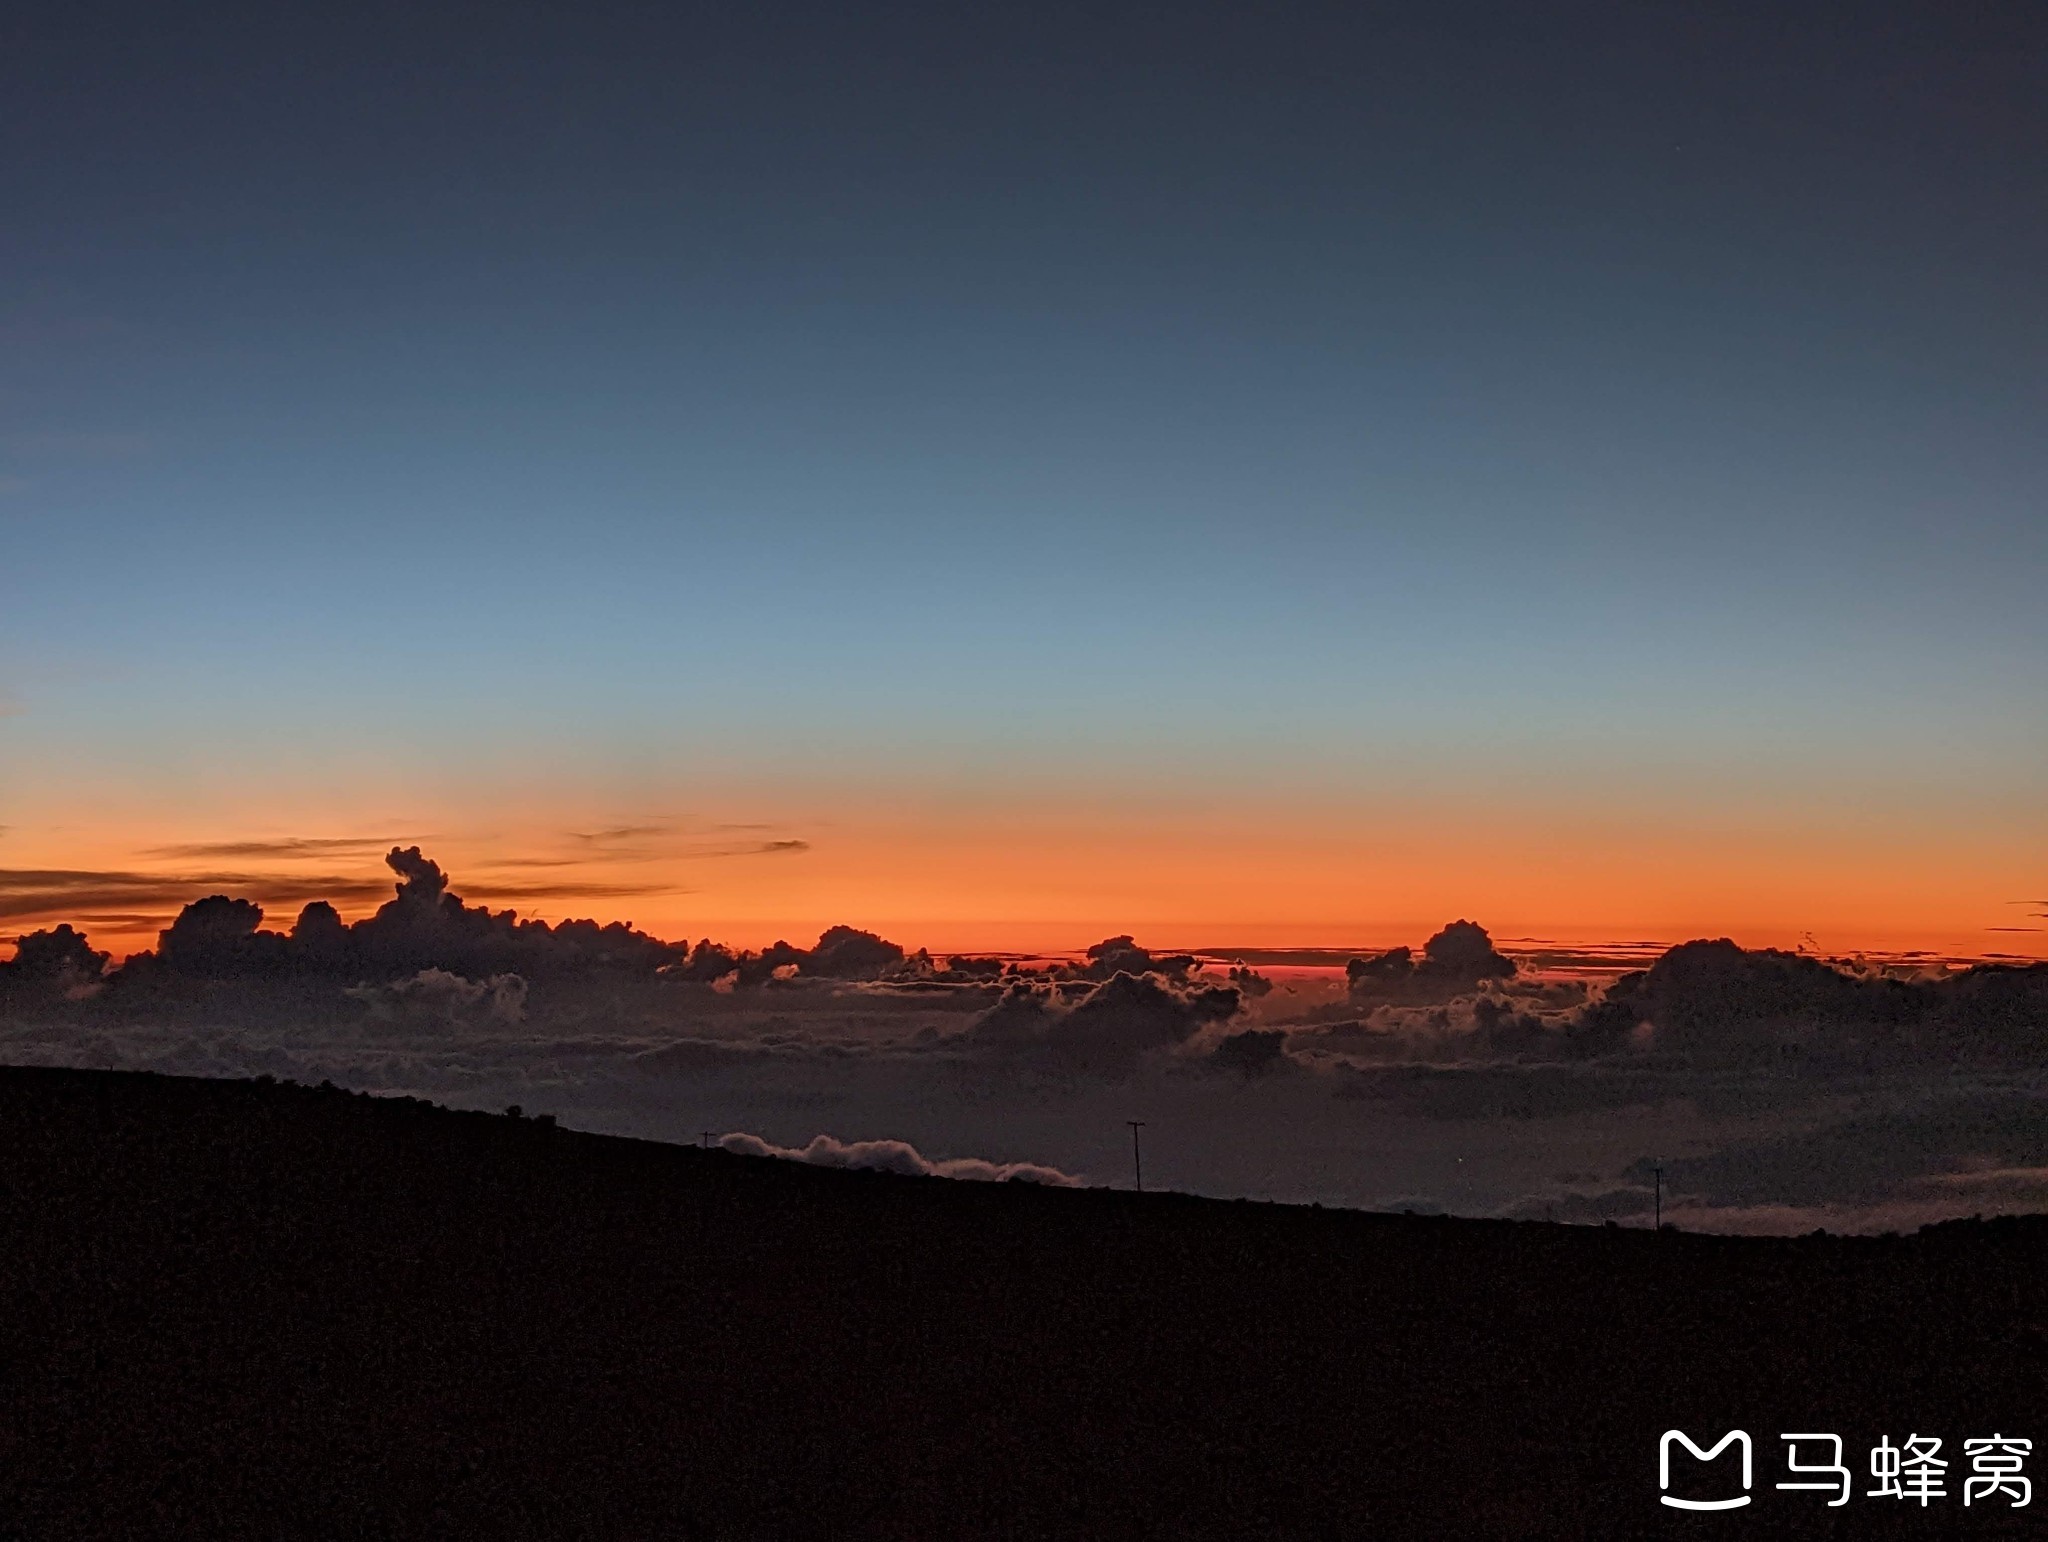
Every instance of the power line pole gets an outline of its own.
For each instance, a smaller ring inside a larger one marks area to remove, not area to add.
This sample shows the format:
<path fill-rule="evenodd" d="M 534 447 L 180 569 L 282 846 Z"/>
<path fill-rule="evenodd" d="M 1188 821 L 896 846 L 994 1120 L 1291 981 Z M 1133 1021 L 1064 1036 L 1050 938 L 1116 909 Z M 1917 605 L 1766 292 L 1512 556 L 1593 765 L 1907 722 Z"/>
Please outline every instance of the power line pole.
<path fill-rule="evenodd" d="M 708 1150 L 712 1142 L 713 1132 L 709 1130 L 701 1131 L 701 1145 Z"/>
<path fill-rule="evenodd" d="M 1655 1180 L 1655 1201 L 1654 1205 L 1655 1229 L 1661 1234 L 1661 1196 L 1663 1168 L 1660 1161 L 1653 1169 Z"/>
<path fill-rule="evenodd" d="M 1139 1132 L 1145 1125 L 1146 1121 L 1128 1120 L 1127 1123 L 1132 1130 L 1135 1186 L 1136 1192 L 1143 1193 L 1142 1166 Z"/>

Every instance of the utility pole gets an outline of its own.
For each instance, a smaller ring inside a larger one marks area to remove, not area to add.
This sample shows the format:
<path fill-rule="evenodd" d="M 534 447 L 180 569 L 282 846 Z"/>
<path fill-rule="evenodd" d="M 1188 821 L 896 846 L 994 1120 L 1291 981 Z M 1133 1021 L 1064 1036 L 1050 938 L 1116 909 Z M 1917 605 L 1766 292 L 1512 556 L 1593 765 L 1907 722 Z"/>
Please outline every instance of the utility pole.
<path fill-rule="evenodd" d="M 711 1145 L 714 1131 L 706 1130 L 701 1132 L 701 1144 L 705 1149 L 709 1149 Z"/>
<path fill-rule="evenodd" d="M 1126 1122 L 1132 1130 L 1135 1185 L 1136 1192 L 1143 1193 L 1142 1166 L 1139 1132 L 1146 1121 L 1130 1120 Z"/>
<path fill-rule="evenodd" d="M 1653 1169 L 1655 1180 L 1655 1201 L 1654 1206 L 1655 1230 L 1661 1233 L 1661 1196 L 1663 1168 L 1660 1161 Z"/>

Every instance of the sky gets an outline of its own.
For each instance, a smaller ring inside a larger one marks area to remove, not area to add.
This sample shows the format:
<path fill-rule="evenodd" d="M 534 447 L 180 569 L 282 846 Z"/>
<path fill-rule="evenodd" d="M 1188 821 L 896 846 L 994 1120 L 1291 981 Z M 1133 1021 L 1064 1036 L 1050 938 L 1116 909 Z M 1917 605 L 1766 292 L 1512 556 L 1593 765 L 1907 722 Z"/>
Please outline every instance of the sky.
<path fill-rule="evenodd" d="M 72 918 L 123 952 L 214 887 L 263 896 L 277 922 L 322 892 L 358 915 L 390 891 L 382 850 L 421 841 L 473 899 L 756 944 L 848 921 L 931 947 L 1075 947 L 1114 931 L 1180 945 L 1411 942 L 1456 914 L 1510 935 L 2048 952 L 2048 434 L 2047 22 L 2035 5 L 1685 6 L 121 6 L 32 3 L 0 23 L 0 931 Z"/>

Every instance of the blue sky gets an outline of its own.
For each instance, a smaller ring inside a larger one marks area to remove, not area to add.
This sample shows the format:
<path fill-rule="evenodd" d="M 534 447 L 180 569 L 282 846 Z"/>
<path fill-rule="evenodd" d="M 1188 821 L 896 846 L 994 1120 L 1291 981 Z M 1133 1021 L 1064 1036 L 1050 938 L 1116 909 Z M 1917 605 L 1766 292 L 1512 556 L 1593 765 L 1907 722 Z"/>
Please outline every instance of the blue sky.
<path fill-rule="evenodd" d="M 1547 785 L 1673 808 L 1717 785 L 1802 806 L 1847 798 L 2035 844 L 2044 733 L 2048 307 L 2048 117 L 2037 90 L 2045 30 L 2027 8 L 1270 8 L 370 8 L 322 17 L 216 5 L 159 9 L 31 6 L 0 51 L 0 627 L 13 823 L 34 828 L 60 780 L 143 786 L 160 766 L 273 768 L 409 757 L 447 777 L 488 774 L 522 752 L 592 789 L 814 765 L 818 779 L 1111 781 L 1136 797 L 1227 775 L 1351 786 L 1363 808 L 1390 785 L 1513 766 L 1531 819 Z"/>

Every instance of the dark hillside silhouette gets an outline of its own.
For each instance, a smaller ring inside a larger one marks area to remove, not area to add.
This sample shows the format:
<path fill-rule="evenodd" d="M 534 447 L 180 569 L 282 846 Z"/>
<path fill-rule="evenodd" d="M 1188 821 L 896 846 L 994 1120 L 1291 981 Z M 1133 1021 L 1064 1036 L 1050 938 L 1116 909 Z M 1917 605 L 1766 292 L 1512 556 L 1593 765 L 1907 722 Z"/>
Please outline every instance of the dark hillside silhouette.
<path fill-rule="evenodd" d="M 1151 1195 L 895 1177 L 577 1134 L 542 1118 L 461 1113 L 321 1088 L 50 1070 L 0 1070 L 1 1534 L 24 1536 L 1630 1536 L 1701 1529 L 1656 1503 L 1655 1450 L 1662 1429 L 1752 1431 L 1759 1452 L 1754 1535 L 1929 1535 L 2032 1519 L 1949 1500 L 1935 1517 L 1864 1499 L 1833 1513 L 1815 1495 L 1778 1493 L 1781 1430 L 1839 1430 L 1858 1465 L 1879 1432 L 2040 1436 L 2048 1222 L 1955 1223 L 1902 1239 L 1769 1240 L 1364 1214 Z"/>

